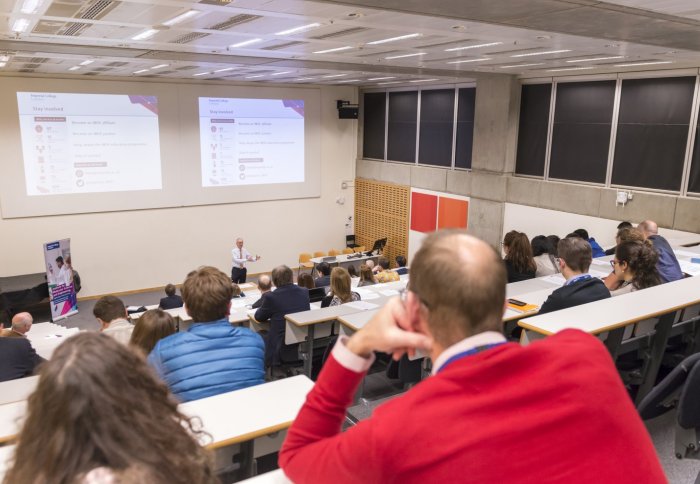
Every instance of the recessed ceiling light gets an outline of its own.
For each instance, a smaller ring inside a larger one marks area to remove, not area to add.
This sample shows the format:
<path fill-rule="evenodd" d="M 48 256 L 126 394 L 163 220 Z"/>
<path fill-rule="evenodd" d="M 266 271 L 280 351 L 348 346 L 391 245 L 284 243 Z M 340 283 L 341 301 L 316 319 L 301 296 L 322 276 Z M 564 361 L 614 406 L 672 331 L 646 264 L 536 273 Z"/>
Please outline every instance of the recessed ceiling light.
<path fill-rule="evenodd" d="M 206 75 L 211 73 L 207 71 L 208 72 L 204 72 L 193 74 L 194 77 Z"/>
<path fill-rule="evenodd" d="M 160 64 L 155 66 L 154 66 L 149 69 L 153 70 L 163 68 L 169 66 L 169 64 Z"/>
<path fill-rule="evenodd" d="M 527 63 L 525 64 L 508 65 L 500 66 L 498 67 L 504 69 L 508 68 L 512 68 L 527 67 L 535 66 L 544 65 L 544 63 Z"/>
<path fill-rule="evenodd" d="M 400 83 L 403 81 L 389 81 L 391 82 L 387 82 L 377 83 L 377 85 L 388 85 Z"/>
<path fill-rule="evenodd" d="M 257 78 L 264 77 L 264 74 L 259 74 L 257 75 L 245 76 L 245 79 L 252 79 Z"/>
<path fill-rule="evenodd" d="M 9 61 L 9 56 L 5 55 L 0 55 L 0 62 L 5 62 Z"/>
<path fill-rule="evenodd" d="M 32 14 L 36 13 L 43 2 L 43 0 L 24 0 L 20 11 L 25 14 Z"/>
<path fill-rule="evenodd" d="M 82 66 L 85 66 L 93 63 L 95 61 L 93 60 L 87 60 L 80 62 L 81 67 Z"/>
<path fill-rule="evenodd" d="M 414 80 L 408 81 L 412 83 L 426 82 L 437 81 L 440 79 L 434 78 L 432 79 L 422 79 Z"/>
<path fill-rule="evenodd" d="M 130 38 L 133 40 L 145 40 L 155 35 L 158 31 L 159 30 L 153 29 L 148 29 Z"/>
<path fill-rule="evenodd" d="M 73 66 L 68 69 L 69 71 L 73 71 L 78 70 L 82 67 L 78 66 Z"/>
<path fill-rule="evenodd" d="M 468 59 L 464 60 L 450 61 L 446 63 L 448 64 L 455 64 L 468 63 L 485 61 L 492 60 L 492 58 L 480 58 L 478 59 Z"/>
<path fill-rule="evenodd" d="M 408 34 L 390 38 L 369 42 L 366 44 L 371 45 L 376 45 L 395 41 L 408 39 L 418 37 L 422 35 L 419 33 L 411 33 L 413 34 Z"/>
<path fill-rule="evenodd" d="M 352 79 L 348 80 L 346 79 L 344 80 L 340 80 L 337 82 L 341 83 L 358 82 L 359 82 L 359 79 Z"/>
<path fill-rule="evenodd" d="M 622 67 L 643 66 L 649 65 L 668 64 L 673 63 L 673 61 L 651 61 L 649 62 L 640 62 L 632 63 L 616 64 L 615 67 Z"/>
<path fill-rule="evenodd" d="M 148 69 L 139 69 L 141 70 L 134 71 L 133 74 L 138 74 L 142 73 L 147 72 L 150 70 Z"/>
<path fill-rule="evenodd" d="M 372 78 L 366 79 L 369 81 L 374 81 L 383 80 L 394 79 L 397 77 L 393 76 L 390 76 L 386 77 L 382 77 Z"/>
<path fill-rule="evenodd" d="M 17 33 L 21 33 L 27 30 L 29 23 L 30 23 L 28 19 L 22 18 L 18 18 L 14 23 L 12 27 L 12 31 Z"/>
<path fill-rule="evenodd" d="M 553 54 L 571 52 L 571 50 L 569 49 L 560 49 L 562 50 L 541 51 L 521 54 L 511 55 L 512 58 L 524 57 Z"/>
<path fill-rule="evenodd" d="M 5 67 L 7 63 L 5 62 L 0 62 L 0 68 L 1 68 Z"/>
<path fill-rule="evenodd" d="M 333 74 L 331 75 L 325 75 L 321 77 L 323 78 L 333 78 L 346 76 L 349 74 Z"/>
<path fill-rule="evenodd" d="M 278 32 L 273 35 L 280 35 L 278 36 L 290 35 L 322 26 L 320 23 L 309 23 L 311 24 L 304 25 L 294 28 Z"/>
<path fill-rule="evenodd" d="M 202 13 L 201 11 L 191 9 L 170 19 L 163 22 L 163 25 L 170 26 L 183 22 L 196 16 Z"/>
<path fill-rule="evenodd" d="M 343 51 L 348 50 L 354 48 L 351 46 L 344 46 L 342 47 L 334 48 L 318 51 L 312 52 L 315 54 L 323 54 L 327 53 Z"/>
<path fill-rule="evenodd" d="M 445 49 L 445 52 L 461 51 L 462 50 L 478 48 L 494 46 L 503 44 L 503 42 L 490 42 L 492 43 L 487 43 L 465 46 L 457 47 L 453 48 Z"/>
<path fill-rule="evenodd" d="M 588 67 L 574 67 L 566 68 L 550 69 L 546 71 L 548 72 L 559 72 L 570 71 L 587 70 L 595 68 L 591 66 L 586 66 Z"/>
<path fill-rule="evenodd" d="M 283 71 L 281 72 L 277 72 L 270 75 L 273 76 L 277 76 L 281 75 L 288 74 L 292 73 L 294 71 Z"/>
<path fill-rule="evenodd" d="M 260 38 L 254 38 L 252 39 L 246 40 L 238 43 L 229 45 L 229 48 L 237 48 L 246 46 L 254 44 L 262 41 L 264 39 Z"/>
<path fill-rule="evenodd" d="M 229 68 L 224 68 L 212 71 L 215 73 L 226 72 L 234 70 L 234 68 L 232 67 L 227 67 Z"/>
<path fill-rule="evenodd" d="M 388 60 L 404 58 L 410 57 L 421 56 L 428 54 L 425 52 L 421 52 L 419 53 L 414 53 L 401 55 L 391 56 L 385 57 L 384 59 Z"/>
<path fill-rule="evenodd" d="M 295 80 L 298 81 L 303 81 L 310 80 L 314 80 L 314 78 L 312 77 L 305 77 L 303 78 L 299 78 Z"/>
<path fill-rule="evenodd" d="M 570 63 L 590 62 L 608 60 L 620 59 L 626 57 L 624 56 L 608 56 L 604 57 L 590 58 L 578 59 L 568 60 L 565 62 Z"/>

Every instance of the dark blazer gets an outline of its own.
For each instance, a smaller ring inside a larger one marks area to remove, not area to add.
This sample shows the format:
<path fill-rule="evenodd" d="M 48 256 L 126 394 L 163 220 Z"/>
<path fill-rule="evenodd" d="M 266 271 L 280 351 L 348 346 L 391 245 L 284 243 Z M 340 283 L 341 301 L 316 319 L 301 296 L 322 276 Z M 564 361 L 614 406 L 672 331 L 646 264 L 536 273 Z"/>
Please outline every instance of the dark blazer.
<path fill-rule="evenodd" d="M 182 297 L 176 294 L 172 296 L 168 296 L 161 299 L 159 304 L 159 308 L 164 310 L 171 309 L 179 308 L 183 306 L 183 301 Z"/>
<path fill-rule="evenodd" d="M 535 278 L 536 274 L 535 270 L 524 272 L 517 272 L 510 260 L 503 260 L 507 270 L 507 281 L 508 283 L 521 281 Z"/>
<path fill-rule="evenodd" d="M 610 292 L 603 282 L 599 278 L 592 277 L 587 279 L 577 281 L 569 285 L 562 286 L 551 294 L 542 306 L 538 314 L 542 314 L 559 310 L 604 299 L 611 297 Z"/>
<path fill-rule="evenodd" d="M 256 309 L 262 306 L 263 299 L 267 294 L 270 294 L 270 292 L 265 292 L 267 293 L 262 293 L 259 299 L 252 304 L 252 309 Z"/>
<path fill-rule="evenodd" d="M 330 275 L 326 275 L 328 276 L 323 276 L 319 277 L 314 280 L 315 287 L 326 287 L 330 286 Z"/>
<path fill-rule="evenodd" d="M 44 361 L 35 351 L 28 339 L 24 338 L 6 338 L 4 337 L 0 339 L 0 381 L 5 381 L 22 378 L 31 375 L 38 364 Z"/>
<path fill-rule="evenodd" d="M 265 357 L 266 365 L 279 365 L 281 361 L 280 352 L 284 344 L 285 328 L 285 315 L 310 309 L 309 290 L 291 283 L 280 287 L 265 296 L 260 307 L 255 314 L 255 319 L 260 322 L 270 321 L 270 329 L 265 342 Z"/>
<path fill-rule="evenodd" d="M 684 276 L 674 252 L 667 240 L 659 235 L 652 235 L 647 238 L 652 241 L 654 247 L 658 253 L 659 257 L 658 258 L 657 267 L 662 283 L 670 282 L 682 279 Z"/>

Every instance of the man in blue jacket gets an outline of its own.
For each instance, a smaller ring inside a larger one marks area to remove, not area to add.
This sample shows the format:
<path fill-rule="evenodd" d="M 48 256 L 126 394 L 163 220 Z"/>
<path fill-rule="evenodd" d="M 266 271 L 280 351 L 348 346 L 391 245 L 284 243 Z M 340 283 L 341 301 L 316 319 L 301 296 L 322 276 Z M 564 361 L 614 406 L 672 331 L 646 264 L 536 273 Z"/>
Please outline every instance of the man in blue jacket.
<path fill-rule="evenodd" d="M 667 240 L 658 234 L 658 226 L 653 220 L 647 220 L 640 223 L 638 227 L 643 233 L 645 237 L 651 241 L 659 256 L 657 264 L 657 269 L 659 273 L 662 283 L 671 282 L 682 279 L 684 276 L 674 252 Z"/>
<path fill-rule="evenodd" d="M 213 267 L 201 267 L 188 275 L 181 289 L 186 311 L 194 322 L 187 331 L 174 334 L 159 341 L 147 359 L 162 379 L 166 382 L 175 396 L 184 402 L 203 398 L 264 383 L 264 345 L 260 336 L 246 328 L 232 326 L 228 320 L 233 292 L 231 280 L 226 274 Z"/>

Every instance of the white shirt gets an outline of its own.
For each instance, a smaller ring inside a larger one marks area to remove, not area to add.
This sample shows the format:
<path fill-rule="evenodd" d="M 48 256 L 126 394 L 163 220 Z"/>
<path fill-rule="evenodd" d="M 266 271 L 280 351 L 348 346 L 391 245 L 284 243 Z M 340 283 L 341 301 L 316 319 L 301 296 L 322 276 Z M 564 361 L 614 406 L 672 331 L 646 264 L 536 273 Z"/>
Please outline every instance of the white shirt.
<path fill-rule="evenodd" d="M 246 261 L 252 256 L 245 248 L 238 249 L 240 248 L 236 247 L 232 251 L 232 255 L 233 263 L 234 267 L 244 268 Z"/>
<path fill-rule="evenodd" d="M 102 331 L 105 334 L 110 336 L 114 338 L 118 341 L 124 344 L 128 344 L 129 343 L 134 326 L 125 319 L 120 318 L 112 321 L 107 328 Z"/>
<path fill-rule="evenodd" d="M 66 264 L 65 264 L 60 268 L 56 282 L 58 284 L 69 284 L 70 282 L 71 277 L 70 270 Z"/>

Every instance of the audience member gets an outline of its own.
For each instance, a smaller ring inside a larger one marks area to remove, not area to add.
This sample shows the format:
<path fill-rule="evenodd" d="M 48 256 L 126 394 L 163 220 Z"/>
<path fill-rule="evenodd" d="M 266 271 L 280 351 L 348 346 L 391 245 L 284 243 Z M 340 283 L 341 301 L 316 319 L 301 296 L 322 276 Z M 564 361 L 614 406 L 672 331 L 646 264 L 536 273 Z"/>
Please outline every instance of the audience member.
<path fill-rule="evenodd" d="M 336 306 L 350 302 L 360 300 L 360 296 L 357 292 L 351 291 L 351 281 L 347 270 L 341 267 L 334 267 L 331 273 L 331 281 L 330 292 L 322 301 L 321 307 Z"/>
<path fill-rule="evenodd" d="M 171 309 L 179 308 L 183 306 L 183 302 L 182 297 L 176 294 L 176 286 L 172 284 L 166 284 L 165 289 L 166 297 L 160 299 L 159 308 L 164 310 Z"/>
<path fill-rule="evenodd" d="M 360 279 L 357 286 L 360 287 L 377 284 L 375 279 L 371 268 L 365 264 L 360 265 Z"/>
<path fill-rule="evenodd" d="M 554 252 L 547 237 L 543 235 L 538 235 L 532 239 L 531 244 L 533 255 L 533 257 L 537 267 L 536 272 L 536 277 L 539 277 L 551 275 L 559 273 L 558 263 L 557 263 L 556 258 L 552 253 Z"/>
<path fill-rule="evenodd" d="M 198 438 L 206 439 L 200 424 L 179 412 L 165 385 L 156 380 L 142 358 L 113 340 L 94 332 L 84 332 L 70 338 L 56 349 L 51 360 L 43 365 L 37 388 L 28 398 L 26 415 L 17 443 L 13 465 L 7 472 L 4 483 L 71 483 L 94 484 L 147 482 L 156 484 L 185 483 L 212 484 L 217 482 L 209 453 L 198 442 Z"/>
<path fill-rule="evenodd" d="M 33 323 L 33 318 L 29 312 L 19 312 L 11 319 L 11 328 L 2 330 L 2 334 L 0 336 L 15 338 L 26 338 L 26 334 L 30 331 Z"/>
<path fill-rule="evenodd" d="M 353 265 L 348 265 L 347 268 L 348 272 L 352 279 L 353 278 L 357 278 L 358 276 L 357 270 L 355 266 Z"/>
<path fill-rule="evenodd" d="M 304 288 L 309 289 L 314 289 L 316 286 L 313 277 L 308 273 L 303 273 L 303 272 L 298 275 L 297 281 L 297 285 Z"/>
<path fill-rule="evenodd" d="M 657 264 L 657 269 L 662 283 L 670 282 L 682 279 L 684 276 L 677 259 L 670 245 L 666 239 L 658 234 L 658 225 L 654 222 L 650 220 L 645 220 L 637 226 L 644 234 L 647 239 L 651 241 L 659 256 Z"/>
<path fill-rule="evenodd" d="M 318 276 L 314 281 L 315 287 L 328 287 L 330 284 L 330 277 L 331 269 L 330 265 L 326 262 L 322 262 L 317 265 L 316 269 Z"/>
<path fill-rule="evenodd" d="M 556 235 L 548 235 L 547 238 L 553 251 L 552 255 L 555 257 L 558 257 L 557 250 L 558 244 L 560 240 L 560 237 Z"/>
<path fill-rule="evenodd" d="M 400 280 L 399 274 L 395 271 L 390 271 L 390 263 L 388 258 L 384 256 L 380 256 L 377 261 L 378 270 L 375 274 L 375 279 L 377 283 L 383 283 L 396 281 Z"/>
<path fill-rule="evenodd" d="M 265 343 L 265 365 L 278 367 L 282 361 L 281 353 L 283 348 L 286 322 L 285 315 L 310 309 L 309 290 L 298 286 L 293 283 L 293 272 L 287 265 L 281 265 L 272 270 L 272 280 L 277 289 L 265 297 L 262 304 L 257 310 L 254 316 L 257 321 L 262 322 L 270 321 L 270 328 Z"/>
<path fill-rule="evenodd" d="M 395 270 L 399 275 L 403 275 L 408 274 L 409 271 L 407 267 L 406 268 L 407 263 L 406 259 L 403 255 L 398 255 L 395 259 L 397 266 Z"/>
<path fill-rule="evenodd" d="M 157 342 L 148 359 L 158 374 L 168 385 L 177 398 L 183 401 L 191 401 L 259 384 L 264 382 L 264 370 L 263 365 L 264 347 L 260 336 L 246 328 L 231 325 L 228 320 L 230 312 L 233 287 L 229 277 L 215 267 L 203 267 L 189 273 L 182 286 L 181 290 L 187 314 L 192 318 L 193 324 L 184 332 L 176 333 Z"/>
<path fill-rule="evenodd" d="M 366 259 L 364 263 L 375 273 L 378 268 L 375 267 L 375 263 L 374 260 L 370 259 Z"/>
<path fill-rule="evenodd" d="M 605 255 L 604 249 L 597 243 L 593 237 L 589 237 L 588 232 L 584 229 L 578 229 L 573 232 L 579 235 L 582 239 L 588 242 L 591 247 L 592 253 L 593 258 L 601 257 Z"/>
<path fill-rule="evenodd" d="M 25 337 L 0 337 L 0 382 L 22 378 L 33 374 L 37 366 L 45 360 L 36 353 L 29 340 Z"/>
<path fill-rule="evenodd" d="M 646 240 L 642 231 L 633 227 L 624 227 L 618 230 L 615 240 L 616 242 L 616 247 L 625 242 L 643 242 Z M 612 272 L 607 276 L 602 279 L 608 289 L 612 292 L 620 288 L 623 281 L 615 275 L 614 266 Z"/>
<path fill-rule="evenodd" d="M 534 278 L 536 273 L 537 266 L 533 258 L 531 245 L 526 235 L 514 230 L 505 234 L 503 242 L 503 248 L 505 255 L 504 262 L 506 267 L 509 283 L 521 281 Z"/>
<path fill-rule="evenodd" d="M 626 221 L 623 221 L 618 224 L 617 228 L 618 234 L 621 229 L 630 228 L 634 227 L 633 226 L 630 222 Z M 605 255 L 614 255 L 615 253 L 615 246 L 614 246 L 606 250 L 605 251 Z"/>
<path fill-rule="evenodd" d="M 661 283 L 657 268 L 658 254 L 655 250 L 651 242 L 647 240 L 642 242 L 638 241 L 623 242 L 617 245 L 615 256 L 611 263 L 614 271 L 614 275 L 620 282 L 617 289 L 611 291 L 611 295 L 615 296 L 646 288 L 655 286 Z"/>
<path fill-rule="evenodd" d="M 266 274 L 262 274 L 258 279 L 257 286 L 261 294 L 260 298 L 252 304 L 252 308 L 255 309 L 259 308 L 262 305 L 263 299 L 266 295 L 272 291 L 272 281 L 270 276 Z M 310 275 L 306 273 L 301 273 L 304 274 L 310 279 L 312 279 Z"/>
<path fill-rule="evenodd" d="M 153 309 L 145 312 L 138 318 L 131 336 L 130 345 L 141 350 L 144 356 L 148 356 L 155 346 L 157 342 L 166 337 L 176 333 L 177 329 L 173 317 L 168 313 L 160 309 Z"/>
<path fill-rule="evenodd" d="M 559 241 L 558 250 L 560 271 L 566 280 L 564 286 L 555 290 L 547 299 L 540 309 L 538 315 L 603 299 L 610 297 L 610 292 L 601 280 L 592 276 L 588 272 L 592 259 L 590 244 L 581 237 L 568 237 Z"/>
<path fill-rule="evenodd" d="M 410 285 L 403 301 L 396 298 L 380 309 L 365 327 L 349 338 L 341 336 L 289 431 L 278 458 L 286 476 L 295 482 L 472 482 L 485 483 L 522 482 L 565 482 L 571 484 L 605 482 L 666 482 L 665 477 L 650 438 L 623 385 L 607 350 L 597 338 L 576 330 L 566 330 L 527 346 L 506 342 L 501 333 L 506 273 L 493 248 L 463 232 L 444 231 L 429 235 L 412 261 Z M 374 359 L 374 351 L 393 353 L 394 360 L 417 349 L 427 350 L 433 363 L 433 374 L 411 390 L 378 407 L 370 417 L 342 433 L 346 410 Z"/>
<path fill-rule="evenodd" d="M 245 296 L 240 287 L 237 283 L 232 283 L 232 298 L 244 298 Z"/>
<path fill-rule="evenodd" d="M 114 338 L 124 344 L 128 344 L 133 330 L 133 326 L 127 319 L 127 311 L 122 300 L 114 296 L 108 295 L 100 298 L 95 305 L 93 309 L 93 314 L 97 319 L 101 326 L 100 331 Z"/>

